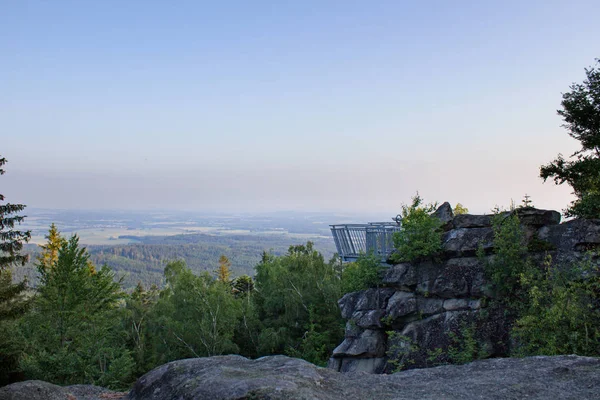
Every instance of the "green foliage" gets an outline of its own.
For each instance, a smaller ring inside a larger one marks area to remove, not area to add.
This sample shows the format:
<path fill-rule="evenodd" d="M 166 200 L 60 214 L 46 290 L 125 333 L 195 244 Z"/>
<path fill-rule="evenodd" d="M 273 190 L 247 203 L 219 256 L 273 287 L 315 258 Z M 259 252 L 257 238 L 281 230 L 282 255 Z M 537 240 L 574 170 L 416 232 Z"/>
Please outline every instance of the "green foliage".
<path fill-rule="evenodd" d="M 552 162 L 540 167 L 540 175 L 545 181 L 551 177 L 556 184 L 568 183 L 573 189 L 573 193 L 577 197 L 565 211 L 567 216 L 586 218 L 600 218 L 600 154 L 600 58 L 596 68 L 585 69 L 586 77 L 582 84 L 573 83 L 570 87 L 571 91 L 563 94 L 562 107 L 558 112 L 565 122 L 563 126 L 567 129 L 570 136 L 581 143 L 581 149 L 573 154 L 569 160 L 565 160 L 561 154 Z"/>
<path fill-rule="evenodd" d="M 520 224 L 517 213 L 513 212 L 501 212 L 496 208 L 492 221 L 492 225 L 494 233 L 494 256 L 490 262 L 486 263 L 486 273 L 493 285 L 499 298 L 508 305 L 511 309 L 516 310 L 521 307 L 526 296 L 521 284 L 521 276 L 533 267 L 527 256 L 527 246 L 524 232 Z"/>
<path fill-rule="evenodd" d="M 586 259 L 568 268 L 553 266 L 551 256 L 546 259 L 544 270 L 536 274 L 531 273 L 523 277 L 523 284 L 527 289 L 528 299 L 527 306 L 517 320 L 512 333 L 517 345 L 513 352 L 518 356 L 541 355 L 574 354 L 592 356 L 600 356 L 600 270 L 590 254 Z"/>
<path fill-rule="evenodd" d="M 0 204 L 0 271 L 15 265 L 25 265 L 28 259 L 27 255 L 22 255 L 21 251 L 23 247 L 23 242 L 28 242 L 31 236 L 31 231 L 21 231 L 14 229 L 16 225 L 21 224 L 25 217 L 17 214 L 25 209 L 26 206 L 22 204 L 15 204 L 8 203 L 4 204 Z M 0 175 L 4 175 L 5 171 L 2 167 L 6 164 L 7 159 L 0 157 Z M 0 202 L 4 202 L 5 196 L 0 193 Z"/>
<path fill-rule="evenodd" d="M 469 212 L 468 208 L 464 207 L 461 203 L 457 203 L 453 209 L 453 215 L 467 214 Z"/>
<path fill-rule="evenodd" d="M 211 356 L 237 352 L 238 348 L 232 339 L 241 313 L 241 304 L 232 294 L 230 285 L 215 279 L 207 273 L 196 275 L 186 266 L 185 262 L 180 260 L 169 263 L 164 270 L 167 286 L 161 293 L 157 304 L 158 322 L 160 326 L 158 352 L 166 360 L 192 357 Z"/>
<path fill-rule="evenodd" d="M 236 297 L 248 298 L 254 290 L 254 280 L 250 276 L 246 275 L 242 275 L 233 280 L 232 289 L 233 292 Z"/>
<path fill-rule="evenodd" d="M 134 376 L 140 376 L 151 369 L 156 365 L 156 353 L 152 337 L 153 322 L 156 317 L 155 308 L 158 298 L 160 292 L 155 285 L 146 290 L 139 282 L 133 292 L 126 298 L 125 305 L 125 314 L 123 320 L 123 328 L 127 334 L 127 346 L 130 350 L 135 364 Z"/>
<path fill-rule="evenodd" d="M 532 208 L 534 207 L 533 202 L 531 199 L 531 196 L 530 196 L 526 194 L 523 197 L 521 204 L 519 207 L 520 208 Z"/>
<path fill-rule="evenodd" d="M 428 350 L 427 353 L 426 363 L 426 367 L 431 367 L 441 365 L 446 363 L 442 361 L 445 356 L 445 353 L 443 349 L 444 348 L 438 347 L 433 350 Z"/>
<path fill-rule="evenodd" d="M 448 335 L 452 343 L 448 348 L 448 358 L 451 363 L 456 364 L 464 364 L 479 359 L 487 358 L 489 355 L 489 351 L 486 346 L 480 344 L 476 337 L 476 327 L 475 323 L 470 323 L 462 322 L 460 325 L 459 334 L 452 331 L 448 332 Z"/>
<path fill-rule="evenodd" d="M 263 355 L 261 352 L 260 337 L 263 327 L 262 323 L 258 316 L 258 309 L 254 297 L 254 291 L 248 291 L 246 292 L 234 292 L 234 296 L 239 299 L 241 306 L 241 314 L 234 332 L 234 340 L 239 349 L 239 354 L 249 357 L 255 358 Z"/>
<path fill-rule="evenodd" d="M 329 354 L 339 343 L 343 335 L 343 325 L 336 302 L 341 297 L 341 286 L 339 274 L 334 264 L 325 262 L 322 255 L 313 249 L 313 243 L 309 242 L 305 245 L 291 246 L 286 256 L 276 257 L 264 252 L 262 262 L 257 265 L 255 282 L 257 291 L 255 298 L 258 314 L 263 326 L 260 335 L 260 349 L 262 354 L 277 354 L 285 353 L 301 356 L 311 362 L 322 365 L 326 362 Z"/>
<path fill-rule="evenodd" d="M 527 248 L 529 252 L 542 252 L 555 250 L 556 248 L 554 245 L 547 241 L 540 239 L 536 232 L 529 240 L 528 245 L 527 243 Z"/>
<path fill-rule="evenodd" d="M 395 233 L 393 239 L 396 251 L 392 256 L 393 261 L 398 262 L 409 262 L 423 258 L 433 256 L 440 252 L 441 248 L 441 237 L 442 233 L 439 229 L 441 225 L 440 221 L 430 214 L 436 209 L 436 204 L 432 204 L 424 205 L 422 200 L 418 194 L 412 200 L 411 205 L 403 205 L 401 214 L 402 218 L 402 230 Z"/>
<path fill-rule="evenodd" d="M 18 370 L 18 361 L 23 349 L 24 345 L 22 338 L 17 333 L 17 321 L 27 310 L 30 304 L 30 300 L 26 295 L 26 282 L 13 283 L 10 269 L 0 270 L 0 386 L 9 383 L 9 375 Z"/>
<path fill-rule="evenodd" d="M 410 337 L 403 335 L 399 332 L 395 331 L 387 331 L 388 339 L 388 348 L 386 352 L 387 362 L 392 368 L 393 373 L 406 369 L 409 365 L 414 363 L 414 360 L 410 358 L 411 355 L 419 350 L 419 348 Z"/>
<path fill-rule="evenodd" d="M 59 251 L 56 263 L 47 268 L 41 263 L 39 269 L 41 283 L 31 313 L 24 318 L 21 328 L 28 345 L 25 354 L 21 360 L 21 367 L 29 378 L 41 379 L 60 384 L 89 383 L 115 388 L 123 388 L 130 382 L 133 363 L 129 353 L 125 348 L 125 336 L 120 324 L 122 310 L 119 305 L 123 298 L 119 283 L 114 281 L 114 275 L 108 268 L 104 267 L 97 271 L 90 267 L 89 257 L 85 249 L 79 247 L 77 236 L 72 236 L 68 241 L 64 242 Z"/>
<path fill-rule="evenodd" d="M 382 269 L 380 260 L 375 255 L 369 255 L 369 256 L 362 254 L 356 262 L 350 263 L 343 268 L 342 275 L 342 293 L 349 293 L 375 287 L 381 283 L 381 279 L 379 273 Z"/>
<path fill-rule="evenodd" d="M 590 255 L 584 261 L 570 265 L 555 265 L 549 254 L 541 266 L 536 266 L 527 253 L 528 248 L 525 242 L 525 237 L 516 213 L 496 213 L 493 219 L 494 239 L 494 258 L 485 266 L 488 277 L 494 285 L 500 302 L 504 304 L 514 325 L 511 331 L 512 353 L 519 356 L 540 355 L 574 354 L 594 356 L 600 356 L 600 272 L 596 255 Z M 534 236 L 529 244 L 529 250 L 541 251 L 552 249 Z M 467 356 L 473 346 L 467 346 Z"/>

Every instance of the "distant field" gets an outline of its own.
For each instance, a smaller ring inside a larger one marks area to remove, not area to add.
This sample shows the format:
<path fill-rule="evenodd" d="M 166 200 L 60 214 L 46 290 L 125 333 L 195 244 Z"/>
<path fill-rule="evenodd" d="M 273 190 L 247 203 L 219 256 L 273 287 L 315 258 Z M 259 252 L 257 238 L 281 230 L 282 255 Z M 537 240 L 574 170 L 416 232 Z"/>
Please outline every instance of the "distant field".
<path fill-rule="evenodd" d="M 78 211 L 68 210 L 29 210 L 26 223 L 21 227 L 32 230 L 32 239 L 27 248 L 33 259 L 38 251 L 37 245 L 45 242 L 45 236 L 51 223 L 55 223 L 63 235 L 68 236 L 75 233 L 80 237 L 80 243 L 88 248 L 93 262 L 97 265 L 108 265 L 123 279 L 125 287 L 132 287 L 139 282 L 146 284 L 162 284 L 164 267 L 169 260 L 182 259 L 196 272 L 207 271 L 212 273 L 218 266 L 218 258 L 225 254 L 231 261 L 233 275 L 254 274 L 254 268 L 261 258 L 263 251 L 270 251 L 277 255 L 284 254 L 290 246 L 312 241 L 327 261 L 334 255 L 335 247 L 329 229 L 329 224 L 350 222 L 362 222 L 382 220 L 380 216 L 354 216 L 318 213 L 301 213 L 295 212 L 264 214 L 216 215 L 188 212 Z M 15 278 L 20 279 L 27 275 L 32 283 L 36 283 L 36 275 L 32 260 L 26 267 L 15 270 Z"/>
<path fill-rule="evenodd" d="M 194 272 L 206 271 L 211 273 L 218 268 L 218 260 L 221 255 L 225 255 L 230 259 L 232 272 L 235 277 L 243 274 L 254 275 L 254 268 L 259 262 L 264 251 L 279 255 L 285 254 L 290 245 L 304 244 L 308 240 L 315 242 L 315 249 L 321 252 L 326 260 L 330 259 L 336 250 L 332 239 L 321 237 L 303 238 L 284 235 L 244 235 L 238 234 L 224 235 L 187 234 L 183 235 L 160 236 L 156 235 L 122 239 L 133 244 L 117 244 L 112 241 L 110 245 L 86 245 L 93 261 L 97 265 L 107 265 L 116 272 L 117 276 L 123 278 L 124 286 L 130 288 L 141 282 L 147 286 L 152 284 L 163 285 L 163 268 L 169 260 L 183 259 Z M 15 279 L 19 280 L 26 276 L 33 283 L 37 282 L 34 264 L 35 256 L 40 253 L 37 245 L 27 245 L 26 248 L 32 259 L 28 265 L 15 271 Z"/>

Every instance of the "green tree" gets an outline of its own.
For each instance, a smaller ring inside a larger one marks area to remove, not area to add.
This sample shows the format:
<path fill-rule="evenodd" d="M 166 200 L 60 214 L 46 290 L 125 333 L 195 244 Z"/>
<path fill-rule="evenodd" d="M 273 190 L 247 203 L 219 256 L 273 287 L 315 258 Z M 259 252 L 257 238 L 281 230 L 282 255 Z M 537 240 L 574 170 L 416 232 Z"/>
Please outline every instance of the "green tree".
<path fill-rule="evenodd" d="M 552 258 L 548 256 L 543 269 L 523 274 L 521 281 L 527 291 L 526 306 L 515 323 L 512 333 L 514 345 L 513 354 L 520 356 L 574 354 L 598 357 L 600 353 L 600 269 L 591 255 L 582 261 L 566 267 L 553 265 Z"/>
<path fill-rule="evenodd" d="M 436 209 L 437 204 L 424 204 L 422 198 L 418 194 L 412 198 L 412 203 L 409 205 L 403 205 L 401 214 L 402 218 L 402 230 L 395 233 L 393 239 L 396 251 L 392 256 L 392 259 L 397 262 L 408 262 L 427 257 L 433 256 L 440 252 L 442 243 L 441 238 L 442 234 L 440 230 L 441 224 L 439 220 L 430 214 Z"/>
<path fill-rule="evenodd" d="M 155 345 L 152 335 L 155 325 L 153 320 L 155 316 L 155 309 L 160 291 L 156 285 L 152 285 L 147 291 L 139 282 L 129 297 L 127 297 L 125 304 L 126 314 L 124 321 L 125 328 L 128 336 L 128 347 L 132 354 L 135 364 L 134 376 L 140 376 L 150 370 L 157 365 L 157 357 Z"/>
<path fill-rule="evenodd" d="M 14 265 L 24 265 L 28 260 L 28 256 L 19 254 L 23 247 L 23 242 L 28 242 L 31 236 L 30 231 L 21 231 L 14 229 L 16 224 L 21 224 L 25 217 L 16 213 L 23 211 L 26 206 L 22 204 L 13 204 L 7 203 L 5 204 L 0 204 L 0 271 Z M 2 168 L 8 161 L 4 158 L 0 158 L 0 175 L 4 175 L 6 171 Z M 0 202 L 4 202 L 5 198 L 4 195 L 0 194 Z"/>
<path fill-rule="evenodd" d="M 469 212 L 468 208 L 464 207 L 461 203 L 457 203 L 453 209 L 453 215 L 467 214 Z"/>
<path fill-rule="evenodd" d="M 72 236 L 69 240 L 64 242 L 59 251 L 56 263 L 49 269 L 43 264 L 38 264 L 40 283 L 37 296 L 31 313 L 24 318 L 22 329 L 28 343 L 28 347 L 21 361 L 21 365 L 27 376 L 60 384 L 90 383 L 115 388 L 124 388 L 130 382 L 133 361 L 129 353 L 125 348 L 125 334 L 120 323 L 122 316 L 122 308 L 118 306 L 124 297 L 119 283 L 114 281 L 114 274 L 106 267 L 91 272 L 89 265 L 89 256 L 84 248 L 79 248 L 78 236 Z"/>
<path fill-rule="evenodd" d="M 251 294 L 254 290 L 254 281 L 250 276 L 246 275 L 242 275 L 233 280 L 232 290 L 236 297 L 240 297 L 249 299 Z"/>
<path fill-rule="evenodd" d="M 540 176 L 545 181 L 549 178 L 553 178 L 554 182 L 559 185 L 565 183 L 571 186 L 576 198 L 565 211 L 568 216 L 587 218 L 600 218 L 600 59 L 598 59 L 596 68 L 585 69 L 586 77 L 582 84 L 574 83 L 570 86 L 571 91 L 563 94 L 562 108 L 557 111 L 566 123 L 562 126 L 567 129 L 570 136 L 581 143 L 581 149 L 576 152 L 567 160 L 561 154 L 552 162 L 540 167 Z"/>
<path fill-rule="evenodd" d="M 15 329 L 16 319 L 25 313 L 29 304 L 26 294 L 27 285 L 25 281 L 18 283 L 13 283 L 11 267 L 24 265 L 28 260 L 27 256 L 20 253 L 24 242 L 28 242 L 30 238 L 30 231 L 22 231 L 15 229 L 15 225 L 21 224 L 25 217 L 17 214 L 25 209 L 25 205 L 4 203 L 5 198 L 1 193 L 0 196 L 0 223 L 0 385 L 8 383 L 8 375 L 17 369 L 18 360 L 23 344 Z M 2 167 L 8 162 L 5 158 L 0 158 L 0 176 L 6 172 Z"/>
<path fill-rule="evenodd" d="M 502 212 L 496 207 L 492 220 L 492 226 L 494 234 L 493 245 L 494 257 L 489 261 L 485 263 L 487 277 L 494 286 L 497 296 L 504 304 L 508 305 L 512 312 L 517 313 L 526 303 L 526 293 L 521 281 L 523 274 L 528 273 L 534 269 L 527 255 L 527 246 L 525 234 L 516 211 Z M 480 246 L 479 255 L 483 256 L 483 250 Z"/>
<path fill-rule="evenodd" d="M 241 310 L 241 304 L 232 293 L 230 285 L 217 280 L 212 277 L 207 273 L 196 275 L 187 267 L 183 260 L 167 263 L 164 273 L 168 285 L 161 293 L 157 306 L 158 323 L 162 326 L 159 335 L 163 345 L 159 348 L 159 352 L 163 353 L 168 360 L 191 357 L 211 356 L 229 353 L 235 353 L 239 350 L 233 340 L 234 332 L 237 325 Z"/>
<path fill-rule="evenodd" d="M 0 386 L 10 383 L 9 378 L 10 374 L 18 371 L 18 361 L 23 349 L 24 344 L 18 332 L 17 326 L 18 318 L 25 314 L 30 304 L 30 299 L 26 294 L 27 286 L 25 281 L 16 284 L 12 282 L 12 274 L 10 269 L 6 269 L 0 272 Z"/>
<path fill-rule="evenodd" d="M 366 289 L 377 286 L 380 282 L 379 272 L 382 268 L 379 258 L 373 255 L 368 256 L 363 254 L 359 257 L 357 261 L 347 264 L 342 271 L 342 293 L 348 293 Z"/>
<path fill-rule="evenodd" d="M 309 241 L 306 245 L 290 246 L 287 254 L 279 257 L 264 253 L 262 261 L 256 267 L 256 292 L 254 296 L 259 317 L 263 325 L 260 337 L 261 354 L 277 354 L 286 353 L 321 365 L 325 363 L 332 351 L 339 343 L 343 335 L 343 326 L 337 303 L 341 295 L 341 285 L 339 272 L 333 263 L 326 263 L 320 253 L 313 249 L 313 244 Z"/>
<path fill-rule="evenodd" d="M 260 334 L 263 328 L 263 323 L 259 320 L 257 307 L 254 297 L 256 293 L 253 279 L 245 274 L 233 280 L 232 294 L 241 302 L 241 313 L 239 321 L 235 331 L 235 342 L 239 348 L 240 354 L 245 356 L 254 358 L 260 356 Z"/>

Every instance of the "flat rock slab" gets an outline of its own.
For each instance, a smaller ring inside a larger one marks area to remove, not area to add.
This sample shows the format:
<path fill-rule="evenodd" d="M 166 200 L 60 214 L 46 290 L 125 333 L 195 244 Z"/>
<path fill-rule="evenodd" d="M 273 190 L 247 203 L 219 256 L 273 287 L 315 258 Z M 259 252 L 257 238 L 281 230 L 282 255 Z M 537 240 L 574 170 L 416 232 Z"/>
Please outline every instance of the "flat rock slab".
<path fill-rule="evenodd" d="M 63 387 L 40 381 L 26 381 L 0 388 L 0 400 L 129 400 L 253 399 L 257 400 L 310 399 L 334 400 L 367 399 L 450 399 L 577 399 L 600 399 L 600 358 L 566 356 L 492 359 L 479 361 L 460 366 L 446 366 L 405 371 L 390 375 L 377 375 L 362 373 L 339 373 L 332 370 L 317 367 L 305 361 L 282 356 L 273 356 L 252 360 L 237 356 L 215 357 L 181 360 L 166 364 L 148 373 L 137 381 L 134 388 L 128 395 L 89 385 Z"/>
<path fill-rule="evenodd" d="M 357 399 L 522 399 L 600 399 L 600 359 L 575 356 L 567 356 L 491 359 L 479 361 L 460 366 L 446 366 L 405 371 L 390 375 L 377 375 L 362 373 L 339 373 L 332 370 L 317 367 L 305 361 L 282 356 L 272 356 L 251 360 L 238 356 L 222 356 L 216 357 L 181 360 L 166 364 L 148 373 L 138 380 L 129 395 L 130 400 L 213 399 L 324 399 L 342 400 Z"/>
<path fill-rule="evenodd" d="M 16 383 L 0 388 L 0 400 L 125 400 L 127 397 L 127 393 L 110 391 L 104 388 L 91 385 L 76 385 L 63 387 L 42 381 L 35 380 Z"/>

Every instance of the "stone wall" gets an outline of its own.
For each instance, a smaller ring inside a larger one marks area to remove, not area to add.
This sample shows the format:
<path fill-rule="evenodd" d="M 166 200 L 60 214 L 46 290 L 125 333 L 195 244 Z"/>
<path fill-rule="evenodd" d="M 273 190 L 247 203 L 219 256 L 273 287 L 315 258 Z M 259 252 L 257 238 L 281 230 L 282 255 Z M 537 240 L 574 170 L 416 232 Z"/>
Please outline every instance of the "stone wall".
<path fill-rule="evenodd" d="M 387 354 L 394 353 L 398 362 L 409 368 L 427 367 L 438 362 L 448 361 L 448 347 L 457 348 L 458 340 L 468 328 L 477 342 L 478 350 L 487 357 L 506 356 L 508 352 L 510 322 L 497 304 L 489 301 L 495 297 L 484 275 L 484 260 L 493 256 L 493 234 L 490 215 L 458 215 L 454 217 L 449 204 L 445 202 L 434 214 L 444 223 L 443 250 L 439 260 L 397 264 L 386 269 L 383 274 L 381 287 L 347 294 L 338 302 L 343 318 L 347 320 L 344 340 L 334 351 L 328 367 L 342 372 L 363 371 L 373 373 L 390 373 L 395 367 L 388 362 Z M 555 211 L 524 208 L 517 211 L 528 241 L 541 244 L 538 251 L 530 251 L 534 259 L 543 260 L 545 253 L 550 253 L 555 261 L 565 266 L 582 258 L 587 250 L 600 247 L 600 220 L 574 220 L 560 224 L 560 214 Z M 475 255 L 481 242 L 487 255 L 482 258 Z"/>

